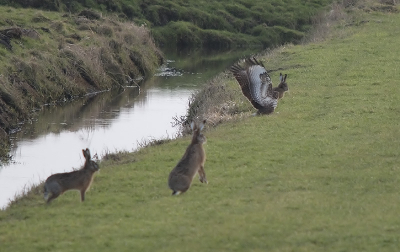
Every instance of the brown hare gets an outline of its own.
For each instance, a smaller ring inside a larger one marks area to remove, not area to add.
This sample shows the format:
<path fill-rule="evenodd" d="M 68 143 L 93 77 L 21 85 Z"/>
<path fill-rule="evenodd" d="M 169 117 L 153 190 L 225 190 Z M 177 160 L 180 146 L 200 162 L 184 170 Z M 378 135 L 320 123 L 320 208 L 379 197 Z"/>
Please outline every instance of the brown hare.
<path fill-rule="evenodd" d="M 85 197 L 85 193 L 88 189 L 93 179 L 94 173 L 99 170 L 99 166 L 95 161 L 91 160 L 91 156 L 90 152 L 88 148 L 82 150 L 84 156 L 86 160 L 84 166 L 79 170 L 74 171 L 66 173 L 60 173 L 49 176 L 45 182 L 44 187 L 44 199 L 49 203 L 63 193 L 68 190 L 79 190 L 81 194 L 81 201 L 84 201 Z"/>
<path fill-rule="evenodd" d="M 204 169 L 204 165 L 206 157 L 203 145 L 206 141 L 206 138 L 201 132 L 204 127 L 205 121 L 204 121 L 199 125 L 193 122 L 191 124 L 191 128 L 193 132 L 193 136 L 190 144 L 187 148 L 183 156 L 174 169 L 170 172 L 168 180 L 168 185 L 172 191 L 172 195 L 178 195 L 185 192 L 189 189 L 191 184 L 194 177 L 198 172 L 199 178 L 202 183 L 208 183 Z"/>
<path fill-rule="evenodd" d="M 239 84 L 244 95 L 258 111 L 257 114 L 269 114 L 273 113 L 277 105 L 279 93 L 272 90 L 272 83 L 271 79 L 262 63 L 257 61 L 254 57 L 245 60 L 243 66 L 236 64 L 231 67 L 231 71 Z"/>
<path fill-rule="evenodd" d="M 285 92 L 287 92 L 289 90 L 288 85 L 286 82 L 287 74 L 283 75 L 280 72 L 280 84 L 276 87 L 273 88 L 273 91 L 279 92 L 277 93 L 279 94 L 278 99 L 284 98 L 283 97 Z"/>

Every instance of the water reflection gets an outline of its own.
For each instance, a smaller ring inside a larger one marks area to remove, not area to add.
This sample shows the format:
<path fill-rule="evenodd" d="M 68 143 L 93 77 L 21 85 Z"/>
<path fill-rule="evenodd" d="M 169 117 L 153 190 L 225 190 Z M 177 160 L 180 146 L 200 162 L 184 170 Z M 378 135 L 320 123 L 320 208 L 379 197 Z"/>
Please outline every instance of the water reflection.
<path fill-rule="evenodd" d="M 84 99 L 62 107 L 48 107 L 44 109 L 37 121 L 27 126 L 25 130 L 13 136 L 14 147 L 11 154 L 14 158 L 12 163 L 0 170 L 0 206 L 4 207 L 10 199 L 24 186 L 38 183 L 53 173 L 69 171 L 73 167 L 78 168 L 85 162 L 81 154 L 81 149 L 89 147 L 92 153 L 103 154 L 108 151 L 126 150 L 130 151 L 136 149 L 139 142 L 149 139 L 156 139 L 170 137 L 175 137 L 177 129 L 171 126 L 172 116 L 184 115 L 188 98 L 194 89 L 165 89 L 154 87 L 141 92 L 139 96 L 136 88 L 127 88 L 124 92 L 117 94 L 105 93 L 97 96 Z"/>
<path fill-rule="evenodd" d="M 177 56 L 177 52 L 166 53 L 168 59 L 172 59 L 166 67 L 180 73 L 176 75 L 165 75 L 161 74 L 145 81 L 141 88 L 133 87 L 127 88 L 123 91 L 106 92 L 93 96 L 88 96 L 73 102 L 58 107 L 50 106 L 44 107 L 36 121 L 24 125 L 22 130 L 12 136 L 13 147 L 11 153 L 14 162 L 0 168 L 0 208 L 4 208 L 8 204 L 9 200 L 22 191 L 24 187 L 41 182 L 53 173 L 69 171 L 73 168 L 78 168 L 85 162 L 80 149 L 88 147 L 93 154 L 101 155 L 108 151 L 132 150 L 136 149 L 139 143 L 149 139 L 172 138 L 177 134 L 177 129 L 172 127 L 172 118 L 185 114 L 189 98 L 193 92 L 208 80 L 228 67 L 239 58 L 244 56 L 247 52 L 226 52 L 222 53 L 210 52 L 192 52 Z"/>

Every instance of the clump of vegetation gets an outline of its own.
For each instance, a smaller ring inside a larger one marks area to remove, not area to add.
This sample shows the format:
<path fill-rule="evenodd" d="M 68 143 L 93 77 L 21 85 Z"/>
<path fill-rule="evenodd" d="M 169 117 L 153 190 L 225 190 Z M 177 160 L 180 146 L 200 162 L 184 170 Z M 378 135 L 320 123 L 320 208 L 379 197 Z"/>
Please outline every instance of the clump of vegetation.
<path fill-rule="evenodd" d="M 270 1 L 256 0 L 246 0 L 236 1 L 228 0 L 196 1 L 192 0 L 183 2 L 175 0 L 155 0 L 149 1 L 133 0 L 91 1 L 77 0 L 64 2 L 56 1 L 33 1 L 19 0 L 13 1 L 1 0 L 0 3 L 16 6 L 25 6 L 65 12 L 77 13 L 86 8 L 96 9 L 108 13 L 113 12 L 124 18 L 135 21 L 140 24 L 146 24 L 151 28 L 156 41 L 161 46 L 170 45 L 196 47 L 230 47 L 248 45 L 268 47 L 279 45 L 286 42 L 295 42 L 302 38 L 311 26 L 312 17 L 332 2 L 332 0 L 314 1 L 300 1 L 292 0 L 288 1 L 274 0 Z"/>
<path fill-rule="evenodd" d="M 190 122 L 206 119 L 209 124 L 215 126 L 225 121 L 243 116 L 245 114 L 251 110 L 251 105 L 242 97 L 241 92 L 237 87 L 237 84 L 232 81 L 228 82 L 225 80 L 232 79 L 228 71 L 227 71 L 220 74 L 207 83 L 202 89 L 192 95 L 189 101 L 187 113 L 183 116 L 174 118 L 174 124 L 180 128 L 180 132 L 184 135 L 189 134 L 190 130 L 189 126 Z"/>
<path fill-rule="evenodd" d="M 40 11 L 29 9 L 16 9 L 8 7 L 0 7 L 2 15 L 0 19 L 0 38 L 4 43 L 0 43 L 0 101 L 1 107 L 0 126 L 7 134 L 16 122 L 31 117 L 31 111 L 47 103 L 61 102 L 73 99 L 77 96 L 132 84 L 136 79 L 152 74 L 163 61 L 162 53 L 156 47 L 149 31 L 145 26 L 138 26 L 130 22 L 124 22 L 115 17 L 102 17 L 94 11 L 88 11 L 82 12 L 78 15 L 61 15 L 60 13 Z"/>

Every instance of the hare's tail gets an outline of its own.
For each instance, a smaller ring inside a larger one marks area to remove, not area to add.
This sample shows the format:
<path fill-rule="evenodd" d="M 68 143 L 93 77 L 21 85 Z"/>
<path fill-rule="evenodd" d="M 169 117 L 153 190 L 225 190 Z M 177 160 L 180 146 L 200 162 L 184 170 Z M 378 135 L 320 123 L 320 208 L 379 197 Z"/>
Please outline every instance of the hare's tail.
<path fill-rule="evenodd" d="M 173 190 L 172 195 L 178 195 L 182 192 L 180 191 L 174 191 Z"/>
<path fill-rule="evenodd" d="M 44 195 L 43 195 L 45 200 L 47 201 L 48 197 L 49 197 L 49 193 L 47 187 L 48 186 L 44 186 Z"/>

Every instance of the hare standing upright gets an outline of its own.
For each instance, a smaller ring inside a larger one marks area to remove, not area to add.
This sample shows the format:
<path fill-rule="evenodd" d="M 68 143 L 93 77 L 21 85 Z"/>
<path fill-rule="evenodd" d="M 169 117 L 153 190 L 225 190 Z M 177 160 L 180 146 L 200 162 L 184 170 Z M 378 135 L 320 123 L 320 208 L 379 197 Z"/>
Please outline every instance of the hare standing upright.
<path fill-rule="evenodd" d="M 208 183 L 204 169 L 204 165 L 206 157 L 203 145 L 206 141 L 206 137 L 200 132 L 204 127 L 205 120 L 199 126 L 193 122 L 191 124 L 191 128 L 193 132 L 192 140 L 190 144 L 187 148 L 183 156 L 179 162 L 169 175 L 168 182 L 169 187 L 173 191 L 171 195 L 177 195 L 186 192 L 189 188 L 196 173 L 199 173 L 200 181 L 203 183 Z"/>
<path fill-rule="evenodd" d="M 95 161 L 91 160 L 91 156 L 90 152 L 87 147 L 86 150 L 82 150 L 84 156 L 86 160 L 84 166 L 79 170 L 74 171 L 66 173 L 60 173 L 49 176 L 45 182 L 44 187 L 44 199 L 49 203 L 63 193 L 68 190 L 79 190 L 81 194 L 81 201 L 84 201 L 85 197 L 85 193 L 88 189 L 93 179 L 94 173 L 99 170 L 99 166 Z"/>
<path fill-rule="evenodd" d="M 276 87 L 273 88 L 273 91 L 279 92 L 277 93 L 279 94 L 278 99 L 284 98 L 283 97 L 285 92 L 289 90 L 288 88 L 288 84 L 286 82 L 287 74 L 283 75 L 280 72 L 280 84 Z"/>

